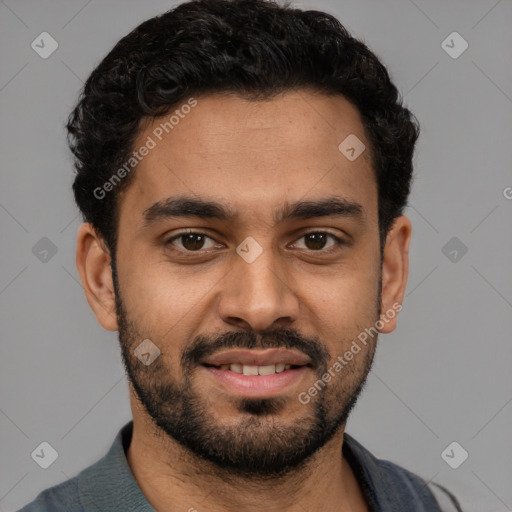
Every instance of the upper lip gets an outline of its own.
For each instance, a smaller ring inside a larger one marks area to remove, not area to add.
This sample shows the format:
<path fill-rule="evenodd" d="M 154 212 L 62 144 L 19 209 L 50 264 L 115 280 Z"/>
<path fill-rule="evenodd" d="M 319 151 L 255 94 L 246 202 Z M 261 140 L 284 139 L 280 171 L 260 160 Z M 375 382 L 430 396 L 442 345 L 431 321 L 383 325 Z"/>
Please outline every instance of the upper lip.
<path fill-rule="evenodd" d="M 251 349 L 238 349 L 234 350 L 229 350 L 218 353 L 204 359 L 201 363 L 219 366 L 225 364 L 236 364 L 262 366 L 280 364 L 287 364 L 299 366 L 310 365 L 312 361 L 308 356 L 300 353 L 284 349 L 268 349 L 263 351 Z"/>

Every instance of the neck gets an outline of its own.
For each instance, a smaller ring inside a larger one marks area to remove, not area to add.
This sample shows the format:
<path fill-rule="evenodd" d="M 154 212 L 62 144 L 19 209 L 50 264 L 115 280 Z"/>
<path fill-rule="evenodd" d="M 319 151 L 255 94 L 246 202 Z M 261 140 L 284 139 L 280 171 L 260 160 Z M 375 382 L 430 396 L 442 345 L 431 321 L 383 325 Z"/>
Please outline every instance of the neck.
<path fill-rule="evenodd" d="M 205 510 L 212 512 L 227 512 L 243 510 L 249 512 L 265 510 L 269 512 L 301 512 L 312 510 L 321 510 L 325 512 L 336 512 L 345 511 L 362 512 L 367 510 L 360 488 L 350 466 L 342 454 L 343 428 L 299 470 L 282 478 L 262 479 L 234 475 L 210 462 L 200 459 L 178 443 L 161 432 L 155 431 L 155 427 L 150 421 L 134 417 L 133 435 L 127 454 L 128 463 L 135 478 L 144 495 L 156 510 L 186 510 L 190 512 Z"/>

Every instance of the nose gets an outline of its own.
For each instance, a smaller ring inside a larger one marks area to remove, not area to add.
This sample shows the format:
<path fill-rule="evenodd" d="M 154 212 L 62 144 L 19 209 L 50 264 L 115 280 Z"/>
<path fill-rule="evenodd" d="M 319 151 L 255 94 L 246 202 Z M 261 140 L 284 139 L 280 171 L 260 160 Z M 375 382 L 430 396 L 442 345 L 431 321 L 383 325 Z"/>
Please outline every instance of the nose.
<path fill-rule="evenodd" d="M 255 331 L 260 331 L 277 326 L 286 327 L 298 320 L 299 308 L 299 301 L 297 296 L 294 292 L 285 266 L 286 262 L 269 247 L 265 247 L 259 256 L 252 262 L 247 261 L 236 253 L 233 256 L 232 268 L 223 281 L 218 304 L 218 312 L 224 322 L 238 327 L 249 328 Z"/>

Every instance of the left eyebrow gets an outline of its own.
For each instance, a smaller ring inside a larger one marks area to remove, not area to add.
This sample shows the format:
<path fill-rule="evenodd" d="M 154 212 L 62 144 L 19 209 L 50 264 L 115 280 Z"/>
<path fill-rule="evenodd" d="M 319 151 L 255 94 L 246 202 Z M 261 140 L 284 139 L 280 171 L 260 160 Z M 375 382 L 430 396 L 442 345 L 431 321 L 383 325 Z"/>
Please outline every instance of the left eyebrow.
<path fill-rule="evenodd" d="M 330 198 L 308 201 L 298 201 L 290 204 L 286 203 L 274 216 L 274 222 L 277 224 L 285 222 L 287 220 L 293 220 L 297 219 L 304 220 L 323 217 L 344 217 L 353 218 L 362 222 L 366 219 L 365 210 L 361 204 L 339 197 L 332 197 Z"/>
<path fill-rule="evenodd" d="M 200 199 L 190 196 L 178 196 L 169 198 L 157 202 L 143 212 L 144 223 L 143 227 L 146 228 L 159 221 L 172 218 L 191 217 L 206 219 L 216 219 L 226 221 L 236 221 L 239 217 L 238 212 L 224 204 L 214 201 Z M 336 196 L 328 198 L 308 201 L 299 201 L 292 203 L 286 203 L 274 213 L 273 218 L 275 225 L 291 220 L 304 220 L 323 217 L 339 217 L 352 218 L 361 222 L 366 220 L 365 210 L 361 204 Z"/>

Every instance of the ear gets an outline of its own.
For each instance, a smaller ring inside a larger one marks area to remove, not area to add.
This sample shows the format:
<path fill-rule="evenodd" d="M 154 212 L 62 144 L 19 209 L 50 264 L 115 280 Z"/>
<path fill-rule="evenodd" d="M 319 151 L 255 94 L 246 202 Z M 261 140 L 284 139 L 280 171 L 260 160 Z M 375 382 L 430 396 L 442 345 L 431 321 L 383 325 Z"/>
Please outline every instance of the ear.
<path fill-rule="evenodd" d="M 117 317 L 115 307 L 115 295 L 113 288 L 112 272 L 110 266 L 111 256 L 102 238 L 98 236 L 90 223 L 83 223 L 79 228 L 77 240 L 76 261 L 77 269 L 89 304 L 101 325 L 107 330 L 114 331 L 118 330 Z"/>
<path fill-rule="evenodd" d="M 396 328 L 397 318 L 397 314 L 401 309 L 408 277 L 409 263 L 409 248 L 412 231 L 412 226 L 408 217 L 402 215 L 396 218 L 387 235 L 384 249 L 382 265 L 382 291 L 381 314 L 381 322 L 385 325 L 378 331 L 382 333 L 390 333 Z"/>

